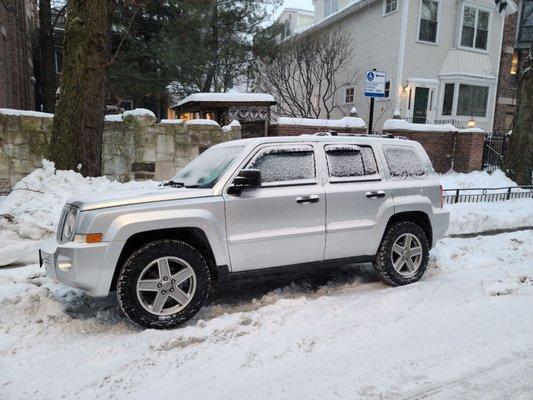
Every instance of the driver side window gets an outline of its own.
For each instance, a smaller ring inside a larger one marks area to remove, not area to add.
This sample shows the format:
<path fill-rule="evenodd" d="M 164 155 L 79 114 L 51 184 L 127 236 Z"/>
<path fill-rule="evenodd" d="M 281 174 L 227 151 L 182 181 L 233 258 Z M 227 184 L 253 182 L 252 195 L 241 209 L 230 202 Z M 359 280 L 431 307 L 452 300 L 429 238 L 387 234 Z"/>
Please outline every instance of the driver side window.
<path fill-rule="evenodd" d="M 316 176 L 316 171 L 313 146 L 304 145 L 297 145 L 295 146 L 271 147 L 261 150 L 247 166 L 248 169 L 257 169 L 261 171 L 262 183 L 271 184 L 279 183 L 288 184 L 297 184 L 314 183 Z"/>

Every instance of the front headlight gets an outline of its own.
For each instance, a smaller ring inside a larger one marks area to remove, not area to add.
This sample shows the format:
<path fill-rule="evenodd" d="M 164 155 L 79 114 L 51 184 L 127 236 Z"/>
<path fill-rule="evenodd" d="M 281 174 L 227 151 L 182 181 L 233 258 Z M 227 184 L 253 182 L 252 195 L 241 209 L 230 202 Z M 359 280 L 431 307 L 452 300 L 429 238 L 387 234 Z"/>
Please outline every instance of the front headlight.
<path fill-rule="evenodd" d="M 64 243 L 70 241 L 74 238 L 75 230 L 76 220 L 78 209 L 73 207 L 68 207 L 64 221 L 62 229 L 61 238 L 61 242 Z"/>

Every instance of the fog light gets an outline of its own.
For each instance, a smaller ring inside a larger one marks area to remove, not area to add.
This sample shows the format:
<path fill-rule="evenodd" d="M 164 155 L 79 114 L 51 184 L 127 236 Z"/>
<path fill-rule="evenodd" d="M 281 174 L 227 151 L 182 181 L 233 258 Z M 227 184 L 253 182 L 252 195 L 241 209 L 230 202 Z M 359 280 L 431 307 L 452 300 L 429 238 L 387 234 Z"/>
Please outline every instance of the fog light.
<path fill-rule="evenodd" d="M 69 271 L 71 270 L 72 266 L 72 262 L 70 258 L 66 256 L 62 255 L 59 255 L 58 257 L 57 264 L 57 268 L 64 272 Z"/>

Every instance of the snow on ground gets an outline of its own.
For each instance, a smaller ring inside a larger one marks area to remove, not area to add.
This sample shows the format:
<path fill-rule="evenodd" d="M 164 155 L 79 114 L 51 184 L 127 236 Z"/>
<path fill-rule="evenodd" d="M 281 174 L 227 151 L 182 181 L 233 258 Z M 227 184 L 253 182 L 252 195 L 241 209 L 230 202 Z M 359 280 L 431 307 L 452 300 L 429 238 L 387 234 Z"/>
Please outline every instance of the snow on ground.
<path fill-rule="evenodd" d="M 212 303 L 184 328 L 169 331 L 141 330 L 131 327 L 121 318 L 113 297 L 95 300 L 48 280 L 37 266 L 0 270 L 0 397 L 13 400 L 26 398 L 129 399 L 162 398 L 173 392 L 184 398 L 219 399 L 274 399 L 279 398 L 302 399 L 344 398 L 355 399 L 464 399 L 530 399 L 533 395 L 533 316 L 533 231 L 527 231 L 470 239 L 442 239 L 432 252 L 430 268 L 421 282 L 404 287 L 390 288 L 379 282 L 367 267 L 346 267 L 290 281 L 282 277 L 271 283 L 267 280 L 260 285 L 244 282 L 216 296 Z"/>
<path fill-rule="evenodd" d="M 518 185 L 509 178 L 500 170 L 497 170 L 490 174 L 484 171 L 475 171 L 467 174 L 463 173 L 452 172 L 445 174 L 439 175 L 440 181 L 445 189 L 481 188 L 500 188 L 513 186 L 513 187 Z"/>
<path fill-rule="evenodd" d="M 216 290 L 207 306 L 183 328 L 170 331 L 141 330 L 128 324 L 119 312 L 115 296 L 93 300 L 77 290 L 52 282 L 36 264 L 0 269 L 0 399 L 126 399 L 163 398 L 174 392 L 185 398 L 218 399 L 334 398 L 365 399 L 533 399 L 533 262 L 533 230 L 464 239 L 442 238 L 432 251 L 429 269 L 420 283 L 393 289 L 379 282 L 369 266 L 347 266 L 295 276 L 255 277 L 237 282 L 230 288 Z M 44 167 L 24 179 L 0 204 L 0 260 L 24 252 L 24 245 L 34 253 L 38 239 L 52 235 L 64 202 L 71 194 L 111 189 L 116 190 L 157 184 L 153 182 L 121 184 L 103 178 L 86 179 L 73 172 L 57 171 L 46 161 Z M 531 224 L 533 199 L 492 203 L 451 206 L 453 233 L 506 227 L 511 220 Z M 492 186 L 504 176 L 466 175 L 442 175 L 444 186 Z"/>
<path fill-rule="evenodd" d="M 125 190 L 156 186 L 157 182 L 152 181 L 121 183 L 103 177 L 95 178 L 85 178 L 73 171 L 56 171 L 54 164 L 44 160 L 42 169 L 38 169 L 17 183 L 13 190 L 0 204 L 0 266 L 16 263 L 36 262 L 38 241 L 54 234 L 63 207 L 67 199 L 76 194 L 83 194 L 100 191 L 113 190 Z"/>

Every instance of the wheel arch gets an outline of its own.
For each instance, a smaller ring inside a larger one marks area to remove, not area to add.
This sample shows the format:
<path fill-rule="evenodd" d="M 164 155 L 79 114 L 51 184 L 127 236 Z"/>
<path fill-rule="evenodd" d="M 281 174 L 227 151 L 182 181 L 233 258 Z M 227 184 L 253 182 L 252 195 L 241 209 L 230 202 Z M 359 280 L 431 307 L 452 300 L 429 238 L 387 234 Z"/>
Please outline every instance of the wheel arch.
<path fill-rule="evenodd" d="M 212 280 L 217 281 L 218 275 L 216 259 L 211 245 L 205 232 L 201 229 L 197 227 L 181 227 L 177 228 L 169 228 L 152 230 L 135 233 L 128 238 L 124 245 L 116 263 L 111 283 L 110 292 L 115 290 L 121 268 L 129 257 L 135 250 L 148 243 L 165 239 L 178 240 L 188 244 L 198 250 L 206 260 L 208 264 Z"/>
<path fill-rule="evenodd" d="M 390 226 L 398 222 L 403 221 L 407 221 L 412 222 L 420 226 L 426 235 L 431 248 L 433 241 L 433 232 L 430 218 L 428 214 L 423 211 L 404 211 L 395 214 L 390 217 L 385 228 L 382 239 L 386 234 Z"/>

